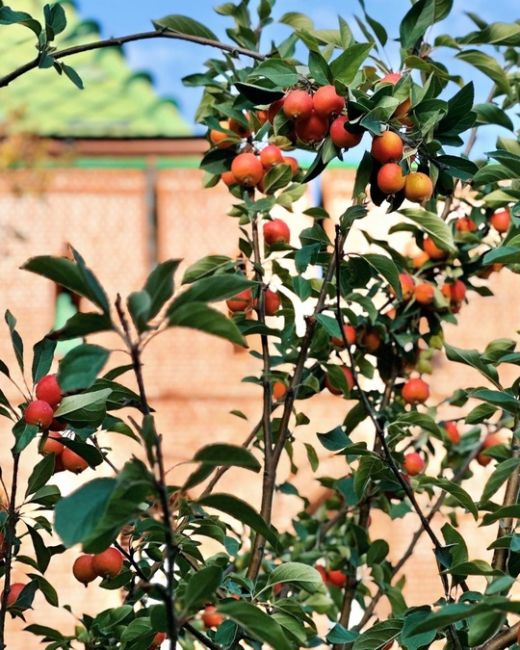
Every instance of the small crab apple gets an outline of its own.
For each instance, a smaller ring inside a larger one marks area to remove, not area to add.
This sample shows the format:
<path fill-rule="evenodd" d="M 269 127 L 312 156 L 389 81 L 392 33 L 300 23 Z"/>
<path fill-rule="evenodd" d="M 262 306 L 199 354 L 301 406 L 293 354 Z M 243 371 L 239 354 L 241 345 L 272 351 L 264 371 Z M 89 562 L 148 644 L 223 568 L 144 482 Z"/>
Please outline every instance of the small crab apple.
<path fill-rule="evenodd" d="M 449 254 L 444 250 L 437 246 L 435 242 L 429 237 L 424 237 L 422 246 L 423 250 L 431 260 L 439 260 L 443 259 Z"/>
<path fill-rule="evenodd" d="M 60 455 L 61 461 L 65 470 L 67 470 L 77 474 L 81 473 L 89 467 L 88 462 L 78 454 L 71 449 L 67 447 L 65 447 Z"/>
<path fill-rule="evenodd" d="M 498 445 L 503 444 L 502 437 L 497 433 L 493 434 L 489 434 L 484 440 L 481 446 L 481 453 L 478 454 L 477 458 L 477 462 L 482 466 L 486 466 L 492 461 L 492 457 L 482 453 L 485 450 Z"/>
<path fill-rule="evenodd" d="M 344 115 L 340 115 L 331 123 L 329 132 L 332 141 L 336 146 L 347 149 L 356 146 L 360 142 L 363 136 L 363 133 L 352 133 L 345 129 L 345 125 L 348 121 L 348 117 Z"/>
<path fill-rule="evenodd" d="M 399 164 L 390 162 L 383 165 L 377 173 L 377 185 L 382 192 L 386 194 L 393 194 L 402 190 L 405 186 L 406 179 Z"/>
<path fill-rule="evenodd" d="M 282 220 L 277 218 L 265 223 L 263 227 L 264 240 L 270 247 L 274 244 L 288 244 L 290 240 L 290 230 L 287 224 Z"/>
<path fill-rule="evenodd" d="M 163 632 L 157 632 L 154 637 L 150 646 L 149 645 L 149 650 L 158 650 L 163 642 L 167 639 L 166 634 Z"/>
<path fill-rule="evenodd" d="M 328 570 L 328 582 L 333 585 L 341 588 L 345 586 L 347 582 L 347 577 L 342 571 L 338 570 Z"/>
<path fill-rule="evenodd" d="M 397 72 L 390 72 L 385 75 L 380 79 L 380 83 L 388 83 L 394 85 L 401 79 L 401 73 Z"/>
<path fill-rule="evenodd" d="M 456 421 L 447 421 L 442 424 L 448 438 L 452 444 L 459 444 L 461 437 Z"/>
<path fill-rule="evenodd" d="M 345 107 L 345 100 L 343 96 L 338 95 L 334 86 L 332 85 L 321 86 L 314 94 L 313 101 L 314 109 L 319 116 L 327 118 L 335 114 L 339 114 Z"/>
<path fill-rule="evenodd" d="M 403 465 L 405 472 L 410 476 L 415 476 L 419 474 L 424 470 L 425 466 L 425 461 L 419 453 L 415 452 L 410 452 L 404 456 L 404 460 Z"/>
<path fill-rule="evenodd" d="M 420 268 L 425 264 L 430 261 L 430 257 L 428 255 L 424 250 L 416 255 L 414 255 L 411 259 L 414 269 L 418 269 Z"/>
<path fill-rule="evenodd" d="M 291 168 L 293 178 L 298 174 L 299 168 L 299 164 L 296 158 L 295 158 L 291 156 L 283 156 L 283 161 L 282 159 L 283 164 L 289 165 Z"/>
<path fill-rule="evenodd" d="M 265 316 L 274 316 L 278 311 L 281 305 L 281 299 L 278 293 L 273 291 L 267 288 L 264 295 Z"/>
<path fill-rule="evenodd" d="M 8 609 L 14 606 L 18 600 L 23 590 L 28 584 L 22 583 L 11 583 L 6 604 Z M 4 590 L 0 595 L 0 601 L 3 600 Z"/>
<path fill-rule="evenodd" d="M 459 303 L 463 301 L 465 297 L 466 293 L 466 286 L 463 281 L 458 279 L 454 281 L 449 283 L 447 282 L 442 286 L 441 291 L 443 295 L 447 298 L 453 303 Z"/>
<path fill-rule="evenodd" d="M 259 183 L 263 177 L 264 173 L 264 168 L 260 160 L 255 154 L 246 152 L 240 154 L 235 157 L 231 165 L 231 171 L 239 184 L 243 185 L 245 187 L 253 187 Z"/>
<path fill-rule="evenodd" d="M 231 170 L 227 170 L 229 171 L 224 171 L 221 175 L 221 179 L 223 183 L 229 187 L 230 187 L 237 184 L 238 182 L 233 173 Z"/>
<path fill-rule="evenodd" d="M 223 620 L 223 616 L 217 612 L 215 605 L 206 605 L 203 613 L 201 617 L 204 625 L 206 629 L 217 628 L 221 624 Z"/>
<path fill-rule="evenodd" d="M 410 300 L 414 296 L 415 282 L 412 276 L 407 273 L 400 273 L 399 278 L 403 300 L 406 301 Z"/>
<path fill-rule="evenodd" d="M 272 386 L 272 396 L 275 401 L 279 401 L 284 398 L 287 392 L 287 387 L 284 382 L 280 380 L 276 380 Z"/>
<path fill-rule="evenodd" d="M 407 200 L 420 203 L 431 198 L 433 191 L 433 184 L 429 176 L 421 172 L 412 172 L 406 176 L 404 189 L 405 197 Z"/>
<path fill-rule="evenodd" d="M 402 397 L 406 403 L 413 404 L 424 403 L 428 398 L 430 394 L 429 386 L 425 381 L 420 378 L 412 378 L 405 383 L 402 389 Z"/>
<path fill-rule="evenodd" d="M 268 120 L 268 114 L 267 110 L 257 110 L 255 113 L 256 119 L 257 119 L 260 126 L 263 126 Z"/>
<path fill-rule="evenodd" d="M 511 222 L 511 216 L 509 210 L 505 209 L 494 212 L 489 219 L 489 223 L 493 226 L 496 231 L 500 233 L 506 233 L 509 229 Z"/>
<path fill-rule="evenodd" d="M 369 353 L 374 354 L 380 347 L 382 342 L 381 337 L 379 333 L 376 329 L 366 329 L 361 336 L 361 344 Z"/>
<path fill-rule="evenodd" d="M 372 142 L 371 153 L 374 158 L 379 162 L 384 164 L 393 161 L 401 160 L 404 148 L 403 141 L 399 135 L 391 131 L 385 131 L 382 135 L 374 137 Z"/>
<path fill-rule="evenodd" d="M 40 451 L 42 455 L 56 454 L 57 455 L 61 454 L 64 449 L 64 445 L 61 441 L 62 436 L 59 432 L 49 431 L 48 435 L 45 441 L 42 445 Z"/>
<path fill-rule="evenodd" d="M 123 556 L 119 550 L 113 547 L 109 547 L 104 551 L 93 556 L 92 566 L 97 576 L 104 577 L 114 577 L 118 575 L 122 569 L 124 560 Z"/>
<path fill-rule="evenodd" d="M 247 138 L 251 135 L 251 131 L 249 127 L 244 125 L 243 123 L 234 118 L 230 118 L 229 123 L 229 129 L 235 133 L 241 138 Z"/>
<path fill-rule="evenodd" d="M 240 312 L 249 311 L 252 309 L 254 301 L 251 289 L 246 289 L 225 301 L 229 311 L 234 312 Z"/>
<path fill-rule="evenodd" d="M 477 224 L 469 217 L 465 216 L 457 219 L 455 223 L 455 229 L 459 232 L 475 232 L 477 229 Z"/>
<path fill-rule="evenodd" d="M 427 283 L 420 283 L 415 286 L 414 291 L 414 295 L 415 299 L 419 304 L 424 305 L 429 305 L 433 302 L 435 293 L 434 287 Z"/>
<path fill-rule="evenodd" d="M 37 399 L 29 403 L 26 408 L 24 414 L 24 418 L 27 424 L 36 425 L 46 430 L 51 424 L 53 420 L 53 408 L 45 401 Z"/>
<path fill-rule="evenodd" d="M 78 581 L 86 586 L 89 583 L 95 580 L 98 576 L 93 566 L 94 555 L 83 554 L 76 559 L 73 565 L 72 571 L 74 576 Z"/>
<path fill-rule="evenodd" d="M 326 584 L 328 583 L 328 572 L 324 566 L 320 564 L 315 564 L 315 569 L 317 570 L 321 577 L 323 582 Z"/>
<path fill-rule="evenodd" d="M 273 124 L 276 116 L 282 108 L 284 103 L 284 98 L 279 99 L 275 101 L 276 102 L 271 103 L 267 111 L 267 116 L 270 123 Z"/>
<path fill-rule="evenodd" d="M 224 149 L 229 148 L 233 146 L 238 142 L 238 138 L 235 136 L 216 129 L 211 129 L 208 135 L 210 142 L 215 146 L 220 149 Z M 228 121 L 220 122 L 220 126 L 224 129 L 229 131 L 230 130 Z"/>
<path fill-rule="evenodd" d="M 328 373 L 325 378 L 325 387 L 334 395 L 339 395 L 343 394 L 343 390 L 339 387 L 335 385 L 332 378 Z M 354 386 L 354 379 L 351 370 L 345 366 L 340 366 L 340 370 L 341 370 L 345 378 L 349 391 L 351 391 Z"/>
<path fill-rule="evenodd" d="M 283 163 L 283 155 L 281 149 L 275 145 L 269 143 L 260 153 L 260 160 L 265 170 L 267 170 L 278 164 Z"/>
<path fill-rule="evenodd" d="M 42 400 L 48 403 L 50 406 L 54 408 L 58 405 L 62 398 L 62 392 L 55 374 L 47 375 L 41 378 L 36 385 L 35 390 L 36 396 L 38 400 Z"/>
<path fill-rule="evenodd" d="M 352 345 L 356 342 L 357 336 L 356 328 L 348 324 L 344 324 L 343 329 L 344 335 L 346 340 L 349 345 Z M 330 342 L 335 346 L 341 348 L 345 346 L 343 337 L 331 337 Z"/>
<path fill-rule="evenodd" d="M 327 120 L 314 112 L 309 115 L 310 116 L 299 118 L 296 123 L 295 131 L 298 138 L 304 143 L 311 144 L 321 142 L 328 132 L 329 125 Z"/>
<path fill-rule="evenodd" d="M 283 110 L 286 116 L 293 119 L 301 119 L 309 117 L 313 111 L 314 106 L 312 97 L 306 90 L 296 89 L 288 92 L 283 101 Z"/>

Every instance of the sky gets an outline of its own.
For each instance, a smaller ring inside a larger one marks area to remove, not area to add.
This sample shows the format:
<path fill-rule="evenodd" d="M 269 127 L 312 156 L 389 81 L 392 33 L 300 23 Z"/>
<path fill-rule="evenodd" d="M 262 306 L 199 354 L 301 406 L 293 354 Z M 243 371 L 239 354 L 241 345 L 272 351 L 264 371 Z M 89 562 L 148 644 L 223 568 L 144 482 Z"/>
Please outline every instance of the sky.
<path fill-rule="evenodd" d="M 159 94 L 176 100 L 184 116 L 191 124 L 201 93 L 201 89 L 183 87 L 181 77 L 203 70 L 204 61 L 215 54 L 214 50 L 189 43 L 165 40 L 128 43 L 125 48 L 129 64 L 134 70 L 145 70 L 151 73 Z M 207 25 L 223 40 L 228 40 L 225 34 L 225 28 L 230 25 L 230 19 L 216 14 L 212 9 L 224 0 L 194 0 L 190 2 L 175 0 L 149 0 L 145 2 L 134 0 L 78 0 L 79 11 L 84 18 L 95 18 L 100 24 L 103 36 L 117 36 L 151 29 L 151 20 L 171 14 L 181 14 L 188 15 Z M 434 26 L 429 36 L 431 42 L 436 34 L 447 33 L 453 36 L 464 34 L 474 29 L 474 25 L 463 11 L 470 10 L 488 22 L 511 21 L 519 16 L 517 0 L 470 0 L 454 0 L 454 9 L 448 20 Z M 277 0 L 274 13 L 275 17 L 290 11 L 302 11 L 311 17 L 318 28 L 336 28 L 338 13 L 346 19 L 359 40 L 365 40 L 359 33 L 352 16 L 360 13 L 358 1 L 354 0 Z M 410 6 L 410 0 L 365 0 L 367 11 L 385 26 L 390 37 L 386 50 L 392 67 L 399 67 L 398 45 L 391 40 L 398 35 L 399 20 Z M 442 60 L 455 72 L 475 81 L 477 101 L 484 101 L 491 82 L 466 64 L 453 59 L 453 50 L 443 49 Z M 507 131 L 487 126 L 483 145 L 492 147 L 497 134 L 507 135 Z M 281 24 L 269 28 L 269 34 L 275 41 L 287 35 L 289 29 Z M 251 0 L 251 7 L 256 7 L 256 0 Z M 453 85 L 453 94 L 457 89 Z"/>

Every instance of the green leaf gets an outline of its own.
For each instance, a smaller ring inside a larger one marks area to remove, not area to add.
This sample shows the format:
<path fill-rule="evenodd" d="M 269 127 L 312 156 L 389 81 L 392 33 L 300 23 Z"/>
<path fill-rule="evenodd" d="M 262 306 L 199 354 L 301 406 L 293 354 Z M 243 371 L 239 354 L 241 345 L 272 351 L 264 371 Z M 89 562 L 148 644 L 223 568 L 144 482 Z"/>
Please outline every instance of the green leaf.
<path fill-rule="evenodd" d="M 286 61 L 278 58 L 269 58 L 257 65 L 248 77 L 248 81 L 253 81 L 259 77 L 264 77 L 270 80 L 272 83 L 281 88 L 291 87 L 297 83 L 299 79 L 299 75 L 295 67 Z"/>
<path fill-rule="evenodd" d="M 325 639 L 327 643 L 332 644 L 340 644 L 351 643 L 355 640 L 358 635 L 355 633 L 348 630 L 338 623 L 330 630 Z"/>
<path fill-rule="evenodd" d="M 317 433 L 318 438 L 323 447 L 329 451 L 341 451 L 351 444 L 351 441 L 342 428 L 338 426 L 334 429 L 326 433 Z"/>
<path fill-rule="evenodd" d="M 268 578 L 267 587 L 277 584 L 284 583 L 290 583 L 299 586 L 312 593 L 323 590 L 323 581 L 319 572 L 311 566 L 298 562 L 284 562 L 273 570 Z"/>
<path fill-rule="evenodd" d="M 421 227 L 421 229 L 431 236 L 434 242 L 441 248 L 450 252 L 457 252 L 451 231 L 447 225 L 440 218 L 437 214 L 423 210 L 417 209 L 403 209 L 398 212 L 406 218 L 412 221 Z"/>
<path fill-rule="evenodd" d="M 36 464 L 28 480 L 27 488 L 25 494 L 26 498 L 29 494 L 33 494 L 42 487 L 44 486 L 54 473 L 55 459 L 54 455 L 50 454 L 46 456 Z"/>
<path fill-rule="evenodd" d="M 479 646 L 492 637 L 501 627 L 505 619 L 505 614 L 500 612 L 488 612 L 472 617 L 469 622 L 468 639 L 469 646 L 473 648 Z"/>
<path fill-rule="evenodd" d="M 203 258 L 194 263 L 186 269 L 181 284 L 190 284 L 208 275 L 212 275 L 220 271 L 229 270 L 234 266 L 233 260 L 229 256 L 216 255 L 212 255 Z"/>
<path fill-rule="evenodd" d="M 17 362 L 23 374 L 24 368 L 24 349 L 23 342 L 21 337 L 16 329 L 16 319 L 8 309 L 5 313 L 5 320 L 8 326 L 10 332 L 11 340 Z"/>
<path fill-rule="evenodd" d="M 501 126 L 514 132 L 514 126 L 510 118 L 505 111 L 495 104 L 489 102 L 487 103 L 477 104 L 472 108 L 477 114 L 477 120 L 479 124 L 493 124 Z"/>
<path fill-rule="evenodd" d="M 470 392 L 471 396 L 508 411 L 513 414 L 520 414 L 520 402 L 508 393 L 504 392 L 495 391 L 487 389 L 478 389 Z"/>
<path fill-rule="evenodd" d="M 503 93 L 508 94 L 511 90 L 507 76 L 503 68 L 499 64 L 496 59 L 482 51 L 471 49 L 457 53 L 455 57 L 471 65 L 479 70 L 494 81 L 498 89 Z"/>
<path fill-rule="evenodd" d="M 226 274 L 203 278 L 194 283 L 185 291 L 177 297 L 168 309 L 167 314 L 169 316 L 180 307 L 188 303 L 197 302 L 215 302 L 227 299 L 249 288 L 255 287 L 256 283 L 248 279 L 243 275 L 236 273 L 234 274 Z"/>
<path fill-rule="evenodd" d="M 368 630 L 360 635 L 355 641 L 353 645 L 353 650 L 380 650 L 390 641 L 396 638 L 400 633 L 403 625 L 403 621 L 398 619 L 389 619 L 375 624 Z"/>
<path fill-rule="evenodd" d="M 235 466 L 245 468 L 257 472 L 261 470 L 261 465 L 255 456 L 249 451 L 243 447 L 229 444 L 217 443 L 205 446 L 196 452 L 193 460 L 214 466 Z"/>
<path fill-rule="evenodd" d="M 486 265 L 494 263 L 515 264 L 520 263 L 520 248 L 505 245 L 507 246 L 500 246 L 487 252 L 482 259 L 483 264 Z"/>
<path fill-rule="evenodd" d="M 39 431 L 39 426 L 26 424 L 24 420 L 22 419 L 15 424 L 12 429 L 16 440 L 15 447 L 15 451 L 20 452 L 24 450 L 36 436 Z"/>
<path fill-rule="evenodd" d="M 133 322 L 138 332 L 142 333 L 148 329 L 148 321 L 150 318 L 150 311 L 152 303 L 150 295 L 145 291 L 132 292 L 127 299 L 127 307 Z"/>
<path fill-rule="evenodd" d="M 240 346 L 247 347 L 247 343 L 235 323 L 220 312 L 209 307 L 205 303 L 193 302 L 181 306 L 172 311 L 169 315 L 168 323 L 170 327 L 186 327 L 199 330 L 225 339 Z"/>
<path fill-rule="evenodd" d="M 217 607 L 217 611 L 233 620 L 250 635 L 260 641 L 277 650 L 292 650 L 293 646 L 287 639 L 281 626 L 274 618 L 250 603 L 242 600 L 230 602 L 220 603 Z"/>
<path fill-rule="evenodd" d="M 46 337 L 36 343 L 33 347 L 32 380 L 35 384 L 44 376 L 48 373 L 51 367 L 54 356 L 54 352 L 57 344 L 57 342 Z"/>
<path fill-rule="evenodd" d="M 59 63 L 61 69 L 65 75 L 78 89 L 83 90 L 84 86 L 83 81 L 77 71 L 72 67 L 62 62 Z"/>
<path fill-rule="evenodd" d="M 434 485 L 441 488 L 441 489 L 449 494 L 471 513 L 476 521 L 478 518 L 478 509 L 470 495 L 459 485 L 447 479 L 441 478 L 436 478 L 427 476 L 419 477 L 420 484 L 426 486 Z"/>
<path fill-rule="evenodd" d="M 466 158 L 448 155 L 441 155 L 436 158 L 437 162 L 441 164 L 443 169 L 449 174 L 464 181 L 470 181 L 479 169 L 476 164 Z"/>
<path fill-rule="evenodd" d="M 492 364 L 486 363 L 482 360 L 482 354 L 477 350 L 466 350 L 446 344 L 445 347 L 447 358 L 451 361 L 464 364 L 472 367 L 480 372 L 481 374 L 495 385 L 498 383 L 498 373 Z"/>
<path fill-rule="evenodd" d="M 204 25 L 201 23 L 189 17 L 175 14 L 170 14 L 158 20 L 152 21 L 155 28 L 159 31 L 171 31 L 179 33 L 208 39 L 218 41 L 217 35 Z"/>
<path fill-rule="evenodd" d="M 355 43 L 346 49 L 330 64 L 330 68 L 334 81 L 347 86 L 352 82 L 373 46 L 373 43 Z"/>
<path fill-rule="evenodd" d="M 28 532 L 31 538 L 36 558 L 37 569 L 43 573 L 47 570 L 51 557 L 50 551 L 45 544 L 40 534 L 34 527 L 27 525 Z"/>
<path fill-rule="evenodd" d="M 42 25 L 29 14 L 21 11 L 14 11 L 7 6 L 0 6 L 0 25 L 20 24 L 28 28 L 38 36 L 39 36 L 42 30 Z"/>
<path fill-rule="evenodd" d="M 366 188 L 371 176 L 374 162 L 373 158 L 369 152 L 365 151 L 362 159 L 357 169 L 353 192 L 353 198 L 358 199 L 365 194 Z"/>
<path fill-rule="evenodd" d="M 228 494 L 215 493 L 200 499 L 198 503 L 204 507 L 213 508 L 229 515 L 235 518 L 251 528 L 260 535 L 269 541 L 274 547 L 278 547 L 278 539 L 273 527 L 266 523 L 262 517 L 246 502 L 238 498 Z"/>
<path fill-rule="evenodd" d="M 325 59 L 320 52 L 311 50 L 309 54 L 308 67 L 313 78 L 319 85 L 326 85 L 333 82 L 331 71 Z"/>
<path fill-rule="evenodd" d="M 283 91 L 265 87 L 260 85 L 238 82 L 234 84 L 240 94 L 253 103 L 254 106 L 269 104 L 282 98 L 285 95 Z"/>
<path fill-rule="evenodd" d="M 399 270 L 391 258 L 383 255 L 375 254 L 365 254 L 360 257 L 367 262 L 383 277 L 387 280 L 394 290 L 399 298 L 401 297 L 401 286 L 399 276 Z"/>
<path fill-rule="evenodd" d="M 84 337 L 90 334 L 111 330 L 113 327 L 110 314 L 100 314 L 92 312 L 88 313 L 78 312 L 68 319 L 63 327 L 49 334 L 48 337 L 59 340 L 68 340 L 80 337 Z"/>
<path fill-rule="evenodd" d="M 220 567 L 213 565 L 201 569 L 192 575 L 187 583 L 184 595 L 184 610 L 188 612 L 195 611 L 203 604 L 209 601 L 216 590 L 219 586 L 222 580 L 223 572 Z"/>
<path fill-rule="evenodd" d="M 416 44 L 419 39 L 422 39 L 427 29 L 433 24 L 441 20 L 447 16 L 451 10 L 452 4 L 452 0 L 418 0 L 406 14 L 403 19 L 400 26 L 400 38 L 401 46 L 406 49 L 410 49 Z"/>
<path fill-rule="evenodd" d="M 498 464 L 486 483 L 481 498 L 482 502 L 488 501 L 498 490 L 501 486 L 518 467 L 520 464 L 520 459 L 516 458 L 510 458 Z"/>
<path fill-rule="evenodd" d="M 149 310 L 149 319 L 154 318 L 160 311 L 166 302 L 173 296 L 174 286 L 173 278 L 181 260 L 175 259 L 171 259 L 159 264 L 150 274 L 144 286 L 144 291 L 150 296 L 151 304 Z"/>
<path fill-rule="evenodd" d="M 57 418 L 66 416 L 67 421 L 79 421 L 84 426 L 87 422 L 92 423 L 102 423 L 106 409 L 106 402 L 111 392 L 111 389 L 106 389 L 64 397 L 54 414 Z"/>
<path fill-rule="evenodd" d="M 91 344 L 82 344 L 70 350 L 62 360 L 59 366 L 58 377 L 58 381 L 63 391 L 72 391 L 86 389 L 90 387 L 95 381 L 97 376 L 105 365 L 110 354 L 109 350 L 99 346 Z"/>

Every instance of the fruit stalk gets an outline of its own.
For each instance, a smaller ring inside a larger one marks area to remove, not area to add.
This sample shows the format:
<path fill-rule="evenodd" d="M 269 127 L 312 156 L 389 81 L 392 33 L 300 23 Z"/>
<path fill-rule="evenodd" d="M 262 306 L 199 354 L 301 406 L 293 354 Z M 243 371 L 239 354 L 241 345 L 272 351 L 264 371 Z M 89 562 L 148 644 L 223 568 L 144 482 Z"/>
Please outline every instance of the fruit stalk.
<path fill-rule="evenodd" d="M 0 650 L 3 650 L 7 647 L 5 641 L 5 623 L 7 608 L 7 604 L 11 582 L 11 573 L 13 554 L 13 545 L 16 532 L 16 520 L 17 522 L 16 501 L 20 453 L 13 451 L 13 467 L 11 491 L 9 501 L 5 540 L 6 546 L 6 550 L 4 574 L 4 588 L 0 605 Z"/>

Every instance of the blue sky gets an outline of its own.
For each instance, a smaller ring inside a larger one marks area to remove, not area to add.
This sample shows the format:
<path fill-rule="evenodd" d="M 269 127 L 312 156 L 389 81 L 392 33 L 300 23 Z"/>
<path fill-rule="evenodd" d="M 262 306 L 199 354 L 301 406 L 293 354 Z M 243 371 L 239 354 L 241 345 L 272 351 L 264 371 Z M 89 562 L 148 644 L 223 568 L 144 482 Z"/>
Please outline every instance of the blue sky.
<path fill-rule="evenodd" d="M 228 18 L 217 15 L 212 8 L 224 1 L 196 0 L 190 2 L 175 0 L 149 0 L 145 2 L 134 2 L 126 0 L 77 0 L 82 17 L 94 18 L 99 21 L 104 36 L 112 36 L 147 30 L 151 27 L 150 20 L 174 13 L 188 15 L 209 26 L 222 40 L 226 40 L 225 29 L 230 23 Z M 161 95 L 175 97 L 184 115 L 191 122 L 200 96 L 200 89 L 185 88 L 180 81 L 183 76 L 202 70 L 204 60 L 214 53 L 211 49 L 179 41 L 159 40 L 128 44 L 126 50 L 129 63 L 136 70 L 145 69 L 152 74 L 158 91 Z M 431 41 L 435 34 L 448 33 L 453 36 L 466 33 L 474 28 L 473 24 L 464 13 L 465 9 L 475 12 L 488 22 L 514 20 L 518 15 L 518 5 L 516 0 L 499 0 L 495 2 L 488 0 L 454 0 L 454 9 L 448 20 L 432 28 Z M 339 13 L 350 23 L 354 33 L 358 33 L 352 17 L 354 13 L 360 14 L 357 0 L 278 0 L 275 7 L 275 17 L 289 11 L 303 11 L 311 17 L 319 28 L 336 27 Z M 399 20 L 410 6 L 409 0 L 366 0 L 367 11 L 384 24 L 391 39 L 397 37 Z M 468 65 L 452 60 L 451 50 L 444 50 L 440 58 L 449 64 L 451 58 L 451 69 L 476 82 L 477 100 L 483 101 L 491 83 Z M 396 68 L 399 64 L 397 44 L 390 42 L 386 48 L 390 61 Z M 278 25 L 269 29 L 274 41 L 288 33 L 286 26 Z M 492 146 L 497 133 L 497 127 L 487 127 L 490 131 L 485 139 Z M 251 1 L 252 8 L 256 6 L 256 1 Z"/>

